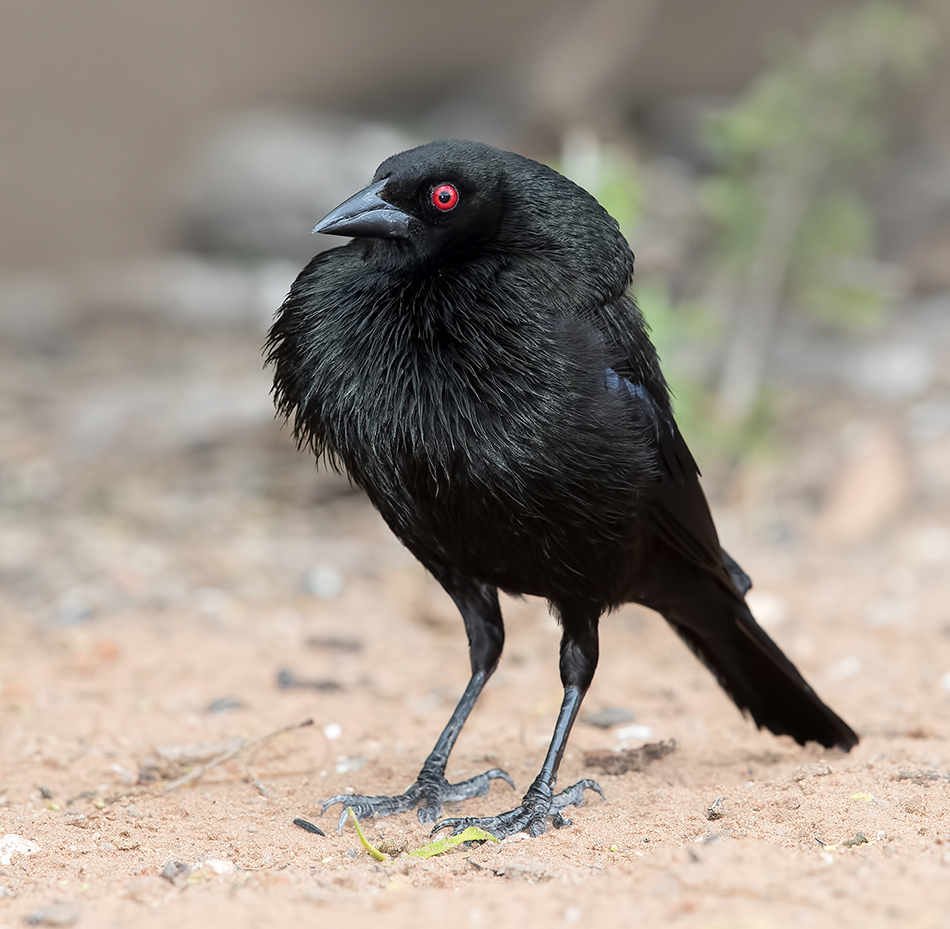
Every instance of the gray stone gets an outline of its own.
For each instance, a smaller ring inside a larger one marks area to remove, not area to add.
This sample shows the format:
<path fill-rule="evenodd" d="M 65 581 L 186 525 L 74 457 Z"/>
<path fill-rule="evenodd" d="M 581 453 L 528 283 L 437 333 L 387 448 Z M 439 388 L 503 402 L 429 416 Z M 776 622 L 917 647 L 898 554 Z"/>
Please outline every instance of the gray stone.
<path fill-rule="evenodd" d="M 392 154 L 413 146 L 414 140 L 392 126 L 303 111 L 267 110 L 240 115 L 207 141 L 191 169 L 184 196 L 184 237 L 186 245 L 208 252 L 249 257 L 279 256 L 302 262 L 318 251 L 341 243 L 328 236 L 310 238 L 310 230 L 325 213 L 368 183 L 379 163 Z"/>
<path fill-rule="evenodd" d="M 583 714 L 579 720 L 584 724 L 603 729 L 608 729 L 621 724 L 633 722 L 635 718 L 633 713 L 626 709 L 615 707 L 605 707 L 596 711 Z"/>

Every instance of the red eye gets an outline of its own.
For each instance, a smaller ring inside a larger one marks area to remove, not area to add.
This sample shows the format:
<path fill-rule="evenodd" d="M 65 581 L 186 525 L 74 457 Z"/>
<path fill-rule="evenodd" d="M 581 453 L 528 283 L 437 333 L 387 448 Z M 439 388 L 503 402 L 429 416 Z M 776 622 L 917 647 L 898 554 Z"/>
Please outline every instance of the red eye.
<path fill-rule="evenodd" d="M 452 184 L 444 183 L 435 187 L 431 195 L 431 202 L 437 209 L 443 212 L 447 212 L 453 209 L 457 204 L 459 199 L 459 195 L 457 190 Z"/>

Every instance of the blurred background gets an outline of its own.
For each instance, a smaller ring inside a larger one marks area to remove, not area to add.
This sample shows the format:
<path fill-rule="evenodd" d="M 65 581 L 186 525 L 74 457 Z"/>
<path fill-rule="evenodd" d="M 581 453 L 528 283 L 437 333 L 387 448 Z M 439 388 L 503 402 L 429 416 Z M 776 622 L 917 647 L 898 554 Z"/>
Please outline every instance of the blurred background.
<path fill-rule="evenodd" d="M 132 613 L 262 617 L 343 596 L 353 578 L 383 585 L 387 571 L 416 570 L 344 480 L 317 471 L 273 416 L 259 350 L 269 321 L 301 265 L 314 251 L 337 243 L 312 239 L 308 230 L 325 212 L 366 183 L 384 156 L 437 136 L 475 137 L 547 161 L 593 191 L 621 222 L 637 256 L 635 284 L 676 392 L 678 417 L 702 464 L 724 537 L 752 574 L 771 571 L 773 595 L 759 598 L 762 618 L 782 622 L 799 586 L 834 558 L 856 572 L 848 609 L 863 629 L 915 622 L 932 578 L 946 574 L 950 557 L 950 6 L 943 0 L 891 4 L 844 0 L 615 0 L 348 1 L 141 0 L 2 0 L 0 21 L 0 615 L 64 627 Z M 926 621 L 950 631 L 946 607 L 934 605 Z"/>

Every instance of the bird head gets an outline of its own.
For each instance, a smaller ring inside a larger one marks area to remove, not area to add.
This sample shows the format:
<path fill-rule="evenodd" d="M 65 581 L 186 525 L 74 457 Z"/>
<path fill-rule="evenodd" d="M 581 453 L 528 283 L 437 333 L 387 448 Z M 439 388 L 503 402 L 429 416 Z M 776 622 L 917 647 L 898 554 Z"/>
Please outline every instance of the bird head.
<path fill-rule="evenodd" d="M 459 141 L 439 141 L 391 156 L 379 166 L 371 184 L 330 212 L 314 228 L 312 232 L 396 242 L 409 246 L 420 258 L 433 258 L 476 249 L 495 238 L 508 197 L 504 187 L 504 153 L 484 144 Z"/>
<path fill-rule="evenodd" d="M 633 256 L 618 226 L 593 196 L 551 168 L 520 155 L 468 140 L 435 141 L 392 156 L 379 166 L 371 184 L 333 210 L 314 227 L 314 232 L 353 237 L 363 243 L 364 256 L 378 266 L 405 269 L 440 269 L 451 263 L 466 264 L 492 256 L 503 263 L 518 254 L 522 273 L 533 258 L 542 265 L 546 279 L 571 286 L 578 304 L 614 298 L 628 287 L 633 270 Z"/>

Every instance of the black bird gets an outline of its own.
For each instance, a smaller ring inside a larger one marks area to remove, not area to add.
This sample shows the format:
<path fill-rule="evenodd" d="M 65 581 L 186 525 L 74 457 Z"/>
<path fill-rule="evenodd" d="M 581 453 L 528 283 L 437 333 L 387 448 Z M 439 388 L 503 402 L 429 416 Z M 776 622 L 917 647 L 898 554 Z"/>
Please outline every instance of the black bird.
<path fill-rule="evenodd" d="M 266 348 L 279 412 L 293 420 L 295 438 L 363 488 L 390 527 L 457 603 L 468 635 L 472 675 L 464 694 L 413 785 L 397 797 L 337 796 L 324 803 L 351 805 L 361 818 L 414 809 L 423 823 L 437 821 L 444 802 L 483 795 L 495 777 L 514 782 L 498 768 L 459 784 L 448 784 L 444 771 L 458 734 L 501 654 L 504 634 L 497 590 L 545 597 L 561 624 L 560 669 L 565 695 L 543 766 L 518 807 L 493 818 L 443 820 L 433 830 L 477 825 L 500 837 L 521 831 L 542 834 L 549 815 L 564 826 L 563 807 L 582 804 L 585 789 L 602 790 L 588 779 L 555 793 L 559 761 L 598 660 L 598 624 L 602 613 L 630 601 L 659 611 L 743 711 L 771 732 L 849 750 L 859 738 L 819 697 L 755 621 L 744 600 L 751 581 L 720 545 L 691 453 L 674 422 L 670 396 L 643 316 L 629 295 L 634 259 L 616 223 L 591 195 L 558 173 L 527 158 L 468 141 L 438 141 L 392 156 L 379 167 L 371 185 L 329 213 L 313 231 L 353 237 L 353 242 L 316 256 L 296 279 L 272 326 Z"/>

